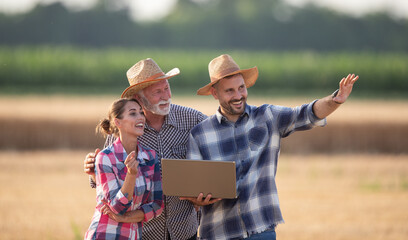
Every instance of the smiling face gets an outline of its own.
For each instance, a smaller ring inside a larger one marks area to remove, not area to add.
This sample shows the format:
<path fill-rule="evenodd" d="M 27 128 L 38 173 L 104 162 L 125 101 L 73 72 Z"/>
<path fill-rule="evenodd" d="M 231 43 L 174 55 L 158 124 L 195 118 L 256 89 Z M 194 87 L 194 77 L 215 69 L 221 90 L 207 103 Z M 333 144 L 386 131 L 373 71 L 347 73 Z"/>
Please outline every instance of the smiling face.
<path fill-rule="evenodd" d="M 221 112 L 228 120 L 235 122 L 244 111 L 245 109 L 247 97 L 247 90 L 243 76 L 241 74 L 237 74 L 226 78 L 221 79 L 216 85 L 211 88 L 211 93 L 215 99 L 219 100 Z"/>
<path fill-rule="evenodd" d="M 167 115 L 170 110 L 171 96 L 171 92 L 169 84 L 167 80 L 162 80 L 147 87 L 142 90 L 139 94 L 138 99 L 143 105 L 146 110 L 151 112 L 157 115 Z"/>
<path fill-rule="evenodd" d="M 115 123 L 117 127 L 119 130 L 121 136 L 128 135 L 132 135 L 137 137 L 140 136 L 144 133 L 144 127 L 146 119 L 145 118 L 142 107 L 136 102 L 134 101 L 129 101 L 125 104 L 123 112 L 118 118 L 115 118 Z"/>

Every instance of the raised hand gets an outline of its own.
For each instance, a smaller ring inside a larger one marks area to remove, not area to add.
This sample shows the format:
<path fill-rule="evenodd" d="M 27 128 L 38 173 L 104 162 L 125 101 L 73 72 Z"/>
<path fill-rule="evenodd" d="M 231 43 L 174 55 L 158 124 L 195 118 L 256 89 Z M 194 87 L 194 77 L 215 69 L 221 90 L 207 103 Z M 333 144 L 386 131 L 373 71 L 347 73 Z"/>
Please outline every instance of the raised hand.
<path fill-rule="evenodd" d="M 126 165 L 128 174 L 132 174 L 135 175 L 138 173 L 138 169 L 137 169 L 139 164 L 135 157 L 135 151 L 132 151 L 127 157 L 124 163 Z"/>
<path fill-rule="evenodd" d="M 334 102 L 341 104 L 345 102 L 349 96 L 352 90 L 354 83 L 358 80 L 359 76 L 354 74 L 349 74 L 349 75 L 341 80 L 339 84 L 339 91 L 337 95 L 333 99 Z"/>

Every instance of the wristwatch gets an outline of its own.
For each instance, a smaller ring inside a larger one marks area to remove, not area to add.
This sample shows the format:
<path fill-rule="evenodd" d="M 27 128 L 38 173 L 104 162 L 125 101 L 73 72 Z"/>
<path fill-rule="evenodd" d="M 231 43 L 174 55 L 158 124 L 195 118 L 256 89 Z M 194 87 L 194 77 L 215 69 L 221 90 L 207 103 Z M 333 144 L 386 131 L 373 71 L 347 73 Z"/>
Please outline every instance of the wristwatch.
<path fill-rule="evenodd" d="M 335 90 L 332 94 L 332 98 L 336 97 L 339 91 L 339 89 Z"/>
<path fill-rule="evenodd" d="M 331 96 L 332 96 L 332 101 L 338 104 L 342 104 L 342 103 L 335 101 L 334 100 L 334 99 L 337 95 L 339 91 L 339 89 L 338 89 L 334 91 Z"/>

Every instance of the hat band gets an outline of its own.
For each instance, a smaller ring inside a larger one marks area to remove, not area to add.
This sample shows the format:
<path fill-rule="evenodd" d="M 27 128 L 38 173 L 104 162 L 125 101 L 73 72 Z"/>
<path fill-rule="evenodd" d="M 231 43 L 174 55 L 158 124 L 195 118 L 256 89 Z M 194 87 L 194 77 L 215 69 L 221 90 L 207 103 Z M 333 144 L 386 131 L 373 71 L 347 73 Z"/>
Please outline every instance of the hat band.
<path fill-rule="evenodd" d="M 216 81 L 226 76 L 231 73 L 233 73 L 241 69 L 238 68 L 240 67 L 234 67 L 226 69 L 225 69 L 217 74 L 217 76 L 215 76 L 211 77 L 211 82 Z"/>
<path fill-rule="evenodd" d="M 151 76 L 145 80 L 143 81 L 148 81 L 156 79 L 156 78 L 166 74 L 163 73 L 165 72 L 160 72 Z"/>

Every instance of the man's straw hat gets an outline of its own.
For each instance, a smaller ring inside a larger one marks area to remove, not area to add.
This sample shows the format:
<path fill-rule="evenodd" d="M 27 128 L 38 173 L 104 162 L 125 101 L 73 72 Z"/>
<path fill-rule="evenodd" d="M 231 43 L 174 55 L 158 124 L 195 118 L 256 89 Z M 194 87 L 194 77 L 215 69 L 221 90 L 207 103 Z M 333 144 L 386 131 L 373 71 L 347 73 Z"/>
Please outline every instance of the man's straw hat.
<path fill-rule="evenodd" d="M 130 86 L 123 91 L 121 98 L 133 98 L 134 94 L 150 85 L 162 80 L 167 79 L 179 74 L 180 72 L 178 68 L 174 68 L 165 74 L 160 68 L 154 60 L 150 58 L 148 58 L 138 62 L 130 68 L 127 72 L 127 76 Z"/>
<path fill-rule="evenodd" d="M 209 95 L 211 94 L 210 90 L 213 85 L 223 78 L 240 73 L 242 74 L 245 82 L 246 87 L 248 88 L 255 84 L 258 77 L 258 71 L 257 66 L 249 69 L 240 69 L 239 67 L 232 58 L 232 57 L 227 54 L 224 54 L 220 56 L 213 59 L 209 64 L 208 68 L 211 82 L 197 91 L 197 95 Z"/>

